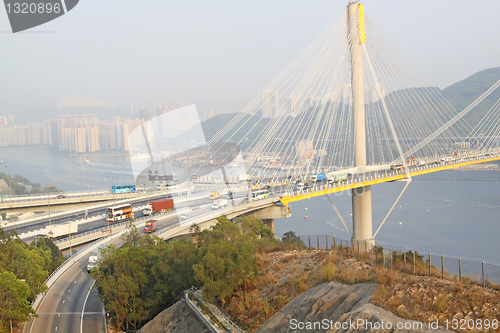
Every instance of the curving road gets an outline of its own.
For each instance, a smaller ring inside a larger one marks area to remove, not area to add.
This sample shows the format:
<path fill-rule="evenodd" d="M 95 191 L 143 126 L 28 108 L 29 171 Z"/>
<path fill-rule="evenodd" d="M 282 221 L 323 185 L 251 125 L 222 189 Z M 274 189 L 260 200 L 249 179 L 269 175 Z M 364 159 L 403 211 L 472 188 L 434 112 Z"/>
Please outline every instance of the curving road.
<path fill-rule="evenodd" d="M 105 332 L 105 316 L 103 304 L 97 295 L 97 289 L 93 288 L 94 284 L 94 280 L 87 274 L 86 266 L 90 254 L 77 261 L 64 273 L 60 277 L 47 292 L 45 296 L 42 300 L 37 310 L 39 317 L 29 322 L 25 326 L 24 333 L 46 333 L 53 332 L 90 333 Z M 118 238 L 107 243 L 109 244 L 117 244 L 122 241 Z"/>

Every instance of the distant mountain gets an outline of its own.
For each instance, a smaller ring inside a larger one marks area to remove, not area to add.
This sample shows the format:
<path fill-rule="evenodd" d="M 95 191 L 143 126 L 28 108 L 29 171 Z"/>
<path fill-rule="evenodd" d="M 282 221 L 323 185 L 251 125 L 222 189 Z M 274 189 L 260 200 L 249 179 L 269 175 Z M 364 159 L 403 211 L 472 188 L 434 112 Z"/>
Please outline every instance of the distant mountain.
<path fill-rule="evenodd" d="M 450 86 L 442 90 L 441 93 L 456 110 L 460 112 L 500 79 L 500 67 L 487 69 L 474 74 L 469 77 Z M 468 121 L 470 125 L 474 127 L 484 116 L 491 108 L 496 101 L 500 99 L 500 90 L 499 88 L 479 105 L 468 113 L 464 118 Z"/>
<path fill-rule="evenodd" d="M 262 119 L 258 117 L 246 114 L 232 126 L 233 130 L 238 129 L 236 132 L 226 133 L 223 137 L 217 141 L 225 141 L 229 139 L 234 142 L 242 141 L 242 145 L 245 146 L 254 140 L 262 131 L 268 123 L 270 119 Z M 201 123 L 205 136 L 207 141 L 216 135 L 224 126 L 232 121 L 237 114 L 238 113 L 232 113 L 228 114 L 219 114 Z"/>

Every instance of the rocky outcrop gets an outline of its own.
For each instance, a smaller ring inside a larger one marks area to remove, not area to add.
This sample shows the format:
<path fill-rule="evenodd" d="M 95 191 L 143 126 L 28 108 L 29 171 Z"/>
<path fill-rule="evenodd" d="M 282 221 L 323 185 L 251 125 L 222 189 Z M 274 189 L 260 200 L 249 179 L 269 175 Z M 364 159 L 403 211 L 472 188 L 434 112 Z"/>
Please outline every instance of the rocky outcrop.
<path fill-rule="evenodd" d="M 210 332 L 201 321 L 186 304 L 184 300 L 180 300 L 172 306 L 163 311 L 141 328 L 140 333 L 180 333 L 191 332 L 210 333 Z"/>
<path fill-rule="evenodd" d="M 407 333 L 438 332 L 448 332 L 448 331 L 434 327 L 435 323 L 430 324 L 404 320 L 381 308 L 368 302 L 377 288 L 377 284 L 368 284 L 346 285 L 334 283 L 324 283 L 306 291 L 294 299 L 257 329 L 255 333 L 270 332 L 348 332 L 352 333 L 361 332 L 403 332 Z"/>

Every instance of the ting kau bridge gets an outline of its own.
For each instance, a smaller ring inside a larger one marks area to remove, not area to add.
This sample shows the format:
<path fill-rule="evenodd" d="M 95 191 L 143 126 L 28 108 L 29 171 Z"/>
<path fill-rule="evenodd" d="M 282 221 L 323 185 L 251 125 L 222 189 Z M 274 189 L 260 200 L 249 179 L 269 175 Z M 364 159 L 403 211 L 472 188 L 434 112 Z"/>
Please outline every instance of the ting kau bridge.
<path fill-rule="evenodd" d="M 500 101 L 496 102 L 483 119 L 473 128 L 463 118 L 500 85 L 500 80 L 463 110 L 456 110 L 419 73 L 364 11 L 361 2 L 350 2 L 344 15 L 338 19 L 271 83 L 202 147 L 176 156 L 181 166 L 175 172 L 178 177 L 203 174 L 203 168 L 218 165 L 226 182 L 218 190 L 227 192 L 232 200 L 237 187 L 230 184 L 231 175 L 248 175 L 248 199 L 242 203 L 250 206 L 270 192 L 285 206 L 292 202 L 318 196 L 326 195 L 354 241 L 366 243 L 364 247 L 373 245 L 375 237 L 413 177 L 427 173 L 500 159 L 499 115 Z M 408 182 L 375 233 L 372 228 L 371 185 L 394 181 Z M 327 194 L 351 190 L 353 223 L 351 231 Z"/>

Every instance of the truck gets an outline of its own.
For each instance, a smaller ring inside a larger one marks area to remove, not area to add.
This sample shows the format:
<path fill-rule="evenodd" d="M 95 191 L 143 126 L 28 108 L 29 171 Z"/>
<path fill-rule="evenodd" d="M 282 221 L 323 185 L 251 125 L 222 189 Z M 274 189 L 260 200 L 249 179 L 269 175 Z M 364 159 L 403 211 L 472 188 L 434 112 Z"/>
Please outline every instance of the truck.
<path fill-rule="evenodd" d="M 212 191 L 210 194 L 209 199 L 213 200 L 217 199 L 221 197 L 224 197 L 224 195 L 219 193 L 218 191 Z"/>
<path fill-rule="evenodd" d="M 226 200 L 218 200 L 220 201 L 216 201 L 212 203 L 212 209 L 215 210 L 222 208 L 227 206 L 228 201 Z"/>
<path fill-rule="evenodd" d="M 78 229 L 78 224 L 76 223 L 65 223 L 67 224 L 51 225 L 46 226 L 46 236 L 51 239 L 56 240 L 74 235 L 77 233 Z"/>
<path fill-rule="evenodd" d="M 158 221 L 156 220 L 149 220 L 151 221 L 147 221 L 144 228 L 144 232 L 150 234 L 156 231 L 158 227 Z"/>
<path fill-rule="evenodd" d="M 318 173 L 316 176 L 316 180 L 318 181 L 322 180 L 326 180 L 327 178 L 326 173 Z"/>
<path fill-rule="evenodd" d="M 103 248 L 107 246 L 105 244 L 101 244 L 96 248 L 91 251 L 88 261 L 87 266 L 87 272 L 90 273 L 91 269 L 98 266 L 99 262 L 99 261 L 101 258 L 101 253 Z"/>
<path fill-rule="evenodd" d="M 346 173 L 342 174 L 332 174 L 328 179 L 329 182 L 339 182 L 344 181 L 348 179 L 348 174 Z"/>
<path fill-rule="evenodd" d="M 240 175 L 239 176 L 239 182 L 246 182 L 252 179 L 251 178 L 249 175 L 250 174 L 242 174 Z"/>
<path fill-rule="evenodd" d="M 441 162 L 443 163 L 447 163 L 451 162 L 455 159 L 454 156 L 445 156 L 441 158 Z"/>
<path fill-rule="evenodd" d="M 173 199 L 167 198 L 168 199 L 163 199 L 149 202 L 149 206 L 144 209 L 142 213 L 146 216 L 149 216 L 156 213 L 165 212 L 170 210 L 174 208 L 174 203 Z"/>

